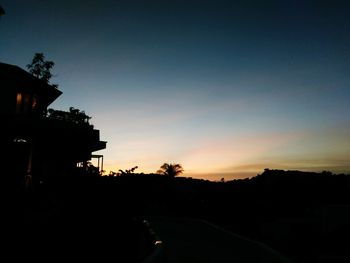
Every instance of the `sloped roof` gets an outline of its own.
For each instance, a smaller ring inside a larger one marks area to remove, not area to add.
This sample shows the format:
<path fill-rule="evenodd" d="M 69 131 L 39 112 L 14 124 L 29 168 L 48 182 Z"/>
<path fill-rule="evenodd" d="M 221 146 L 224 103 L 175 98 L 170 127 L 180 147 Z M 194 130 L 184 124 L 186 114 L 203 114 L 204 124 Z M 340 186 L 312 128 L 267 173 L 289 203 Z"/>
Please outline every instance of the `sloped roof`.
<path fill-rule="evenodd" d="M 3 93 L 9 92 L 12 88 L 17 91 L 32 93 L 35 93 L 45 98 L 48 106 L 62 94 L 62 92 L 53 86 L 48 84 L 45 82 L 35 77 L 28 72 L 21 68 L 17 66 L 0 62 L 0 92 Z"/>

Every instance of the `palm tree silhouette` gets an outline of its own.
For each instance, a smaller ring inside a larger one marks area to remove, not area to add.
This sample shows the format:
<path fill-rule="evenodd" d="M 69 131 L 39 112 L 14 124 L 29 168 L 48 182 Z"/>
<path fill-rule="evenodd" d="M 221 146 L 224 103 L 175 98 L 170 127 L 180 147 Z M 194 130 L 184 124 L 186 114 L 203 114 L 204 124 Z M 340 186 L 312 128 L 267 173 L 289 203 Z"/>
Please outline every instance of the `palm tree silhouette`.
<path fill-rule="evenodd" d="M 183 168 L 180 164 L 172 164 L 164 163 L 157 172 L 158 174 L 162 174 L 170 177 L 174 177 L 178 175 L 183 173 L 184 169 Z"/>

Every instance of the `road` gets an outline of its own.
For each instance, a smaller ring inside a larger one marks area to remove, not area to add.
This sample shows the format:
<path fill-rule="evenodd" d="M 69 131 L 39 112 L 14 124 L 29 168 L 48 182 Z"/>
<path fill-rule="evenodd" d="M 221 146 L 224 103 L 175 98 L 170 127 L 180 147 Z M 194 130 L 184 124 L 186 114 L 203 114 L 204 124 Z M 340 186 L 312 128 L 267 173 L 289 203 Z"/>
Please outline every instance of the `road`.
<path fill-rule="evenodd" d="M 149 219 L 150 225 L 157 234 L 159 239 L 163 241 L 163 252 L 166 263 L 223 263 L 227 262 L 242 263 L 257 263 L 261 262 L 276 263 L 292 263 L 290 261 L 267 246 L 262 244 L 245 238 L 202 220 L 171 218 L 162 217 Z"/>

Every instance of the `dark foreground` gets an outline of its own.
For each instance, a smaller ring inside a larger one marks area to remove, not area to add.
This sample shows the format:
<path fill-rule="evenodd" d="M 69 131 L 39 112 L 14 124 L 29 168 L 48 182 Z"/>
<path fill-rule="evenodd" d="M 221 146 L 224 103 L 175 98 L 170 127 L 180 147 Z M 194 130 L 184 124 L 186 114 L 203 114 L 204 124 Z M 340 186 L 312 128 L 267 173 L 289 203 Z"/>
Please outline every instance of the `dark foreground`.
<path fill-rule="evenodd" d="M 106 262 L 112 260 L 119 262 L 142 262 L 153 250 L 153 239 L 142 221 L 135 219 L 132 210 L 137 208 L 127 201 L 123 202 L 122 196 L 114 195 L 112 189 L 107 189 L 103 182 L 97 178 L 77 178 L 73 180 L 65 178 L 57 179 L 37 186 L 29 192 L 18 193 L 7 199 L 2 222 L 1 232 L 2 246 L 1 251 L 3 256 L 9 257 L 12 261 L 33 259 L 37 262 L 76 261 L 76 262 L 87 261 Z"/>
<path fill-rule="evenodd" d="M 151 175 L 132 175 L 116 177 L 95 177 L 53 178 L 35 186 L 31 191 L 8 194 L 2 198 L 3 203 L 2 244 L 3 255 L 9 254 L 12 259 L 35 258 L 36 261 L 77 260 L 89 260 L 94 259 L 103 262 L 113 258 L 117 262 L 142 262 L 154 251 L 154 238 L 140 221 L 148 218 L 156 230 L 161 233 L 168 246 L 177 242 L 177 247 L 182 244 L 186 257 L 196 259 L 200 252 L 210 252 L 206 245 L 217 247 L 219 252 L 206 257 L 210 263 L 214 254 L 223 262 L 230 257 L 247 254 L 247 258 L 257 256 L 249 253 L 249 246 L 240 243 L 245 249 L 240 249 L 236 239 L 229 235 L 224 237 L 209 227 L 201 225 L 190 227 L 191 223 L 174 223 L 173 219 L 182 218 L 189 220 L 206 220 L 240 235 L 268 246 L 283 256 L 295 262 L 319 263 L 332 262 L 349 262 L 349 225 L 350 219 L 349 176 L 338 176 L 327 174 L 291 174 L 275 171 L 266 171 L 262 175 L 252 179 L 220 183 L 182 178 L 168 178 Z M 191 228 L 192 237 L 185 237 L 182 233 L 186 233 Z M 182 253 L 176 253 L 171 259 L 181 257 Z M 193 248 L 194 242 L 199 245 Z"/>

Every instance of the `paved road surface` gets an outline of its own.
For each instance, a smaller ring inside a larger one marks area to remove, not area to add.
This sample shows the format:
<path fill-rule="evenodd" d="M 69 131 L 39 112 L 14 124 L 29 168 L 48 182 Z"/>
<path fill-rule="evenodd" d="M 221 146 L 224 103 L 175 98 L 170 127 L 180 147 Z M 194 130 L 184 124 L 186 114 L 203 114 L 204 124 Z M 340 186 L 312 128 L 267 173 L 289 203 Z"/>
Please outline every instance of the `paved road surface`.
<path fill-rule="evenodd" d="M 289 263 L 291 262 L 270 248 L 262 244 L 244 238 L 209 223 L 205 221 L 188 219 L 154 218 L 149 220 L 151 226 L 163 242 L 164 257 L 166 263 L 223 263 L 227 262 L 236 263 L 258 263 L 262 262 L 275 263 Z"/>

